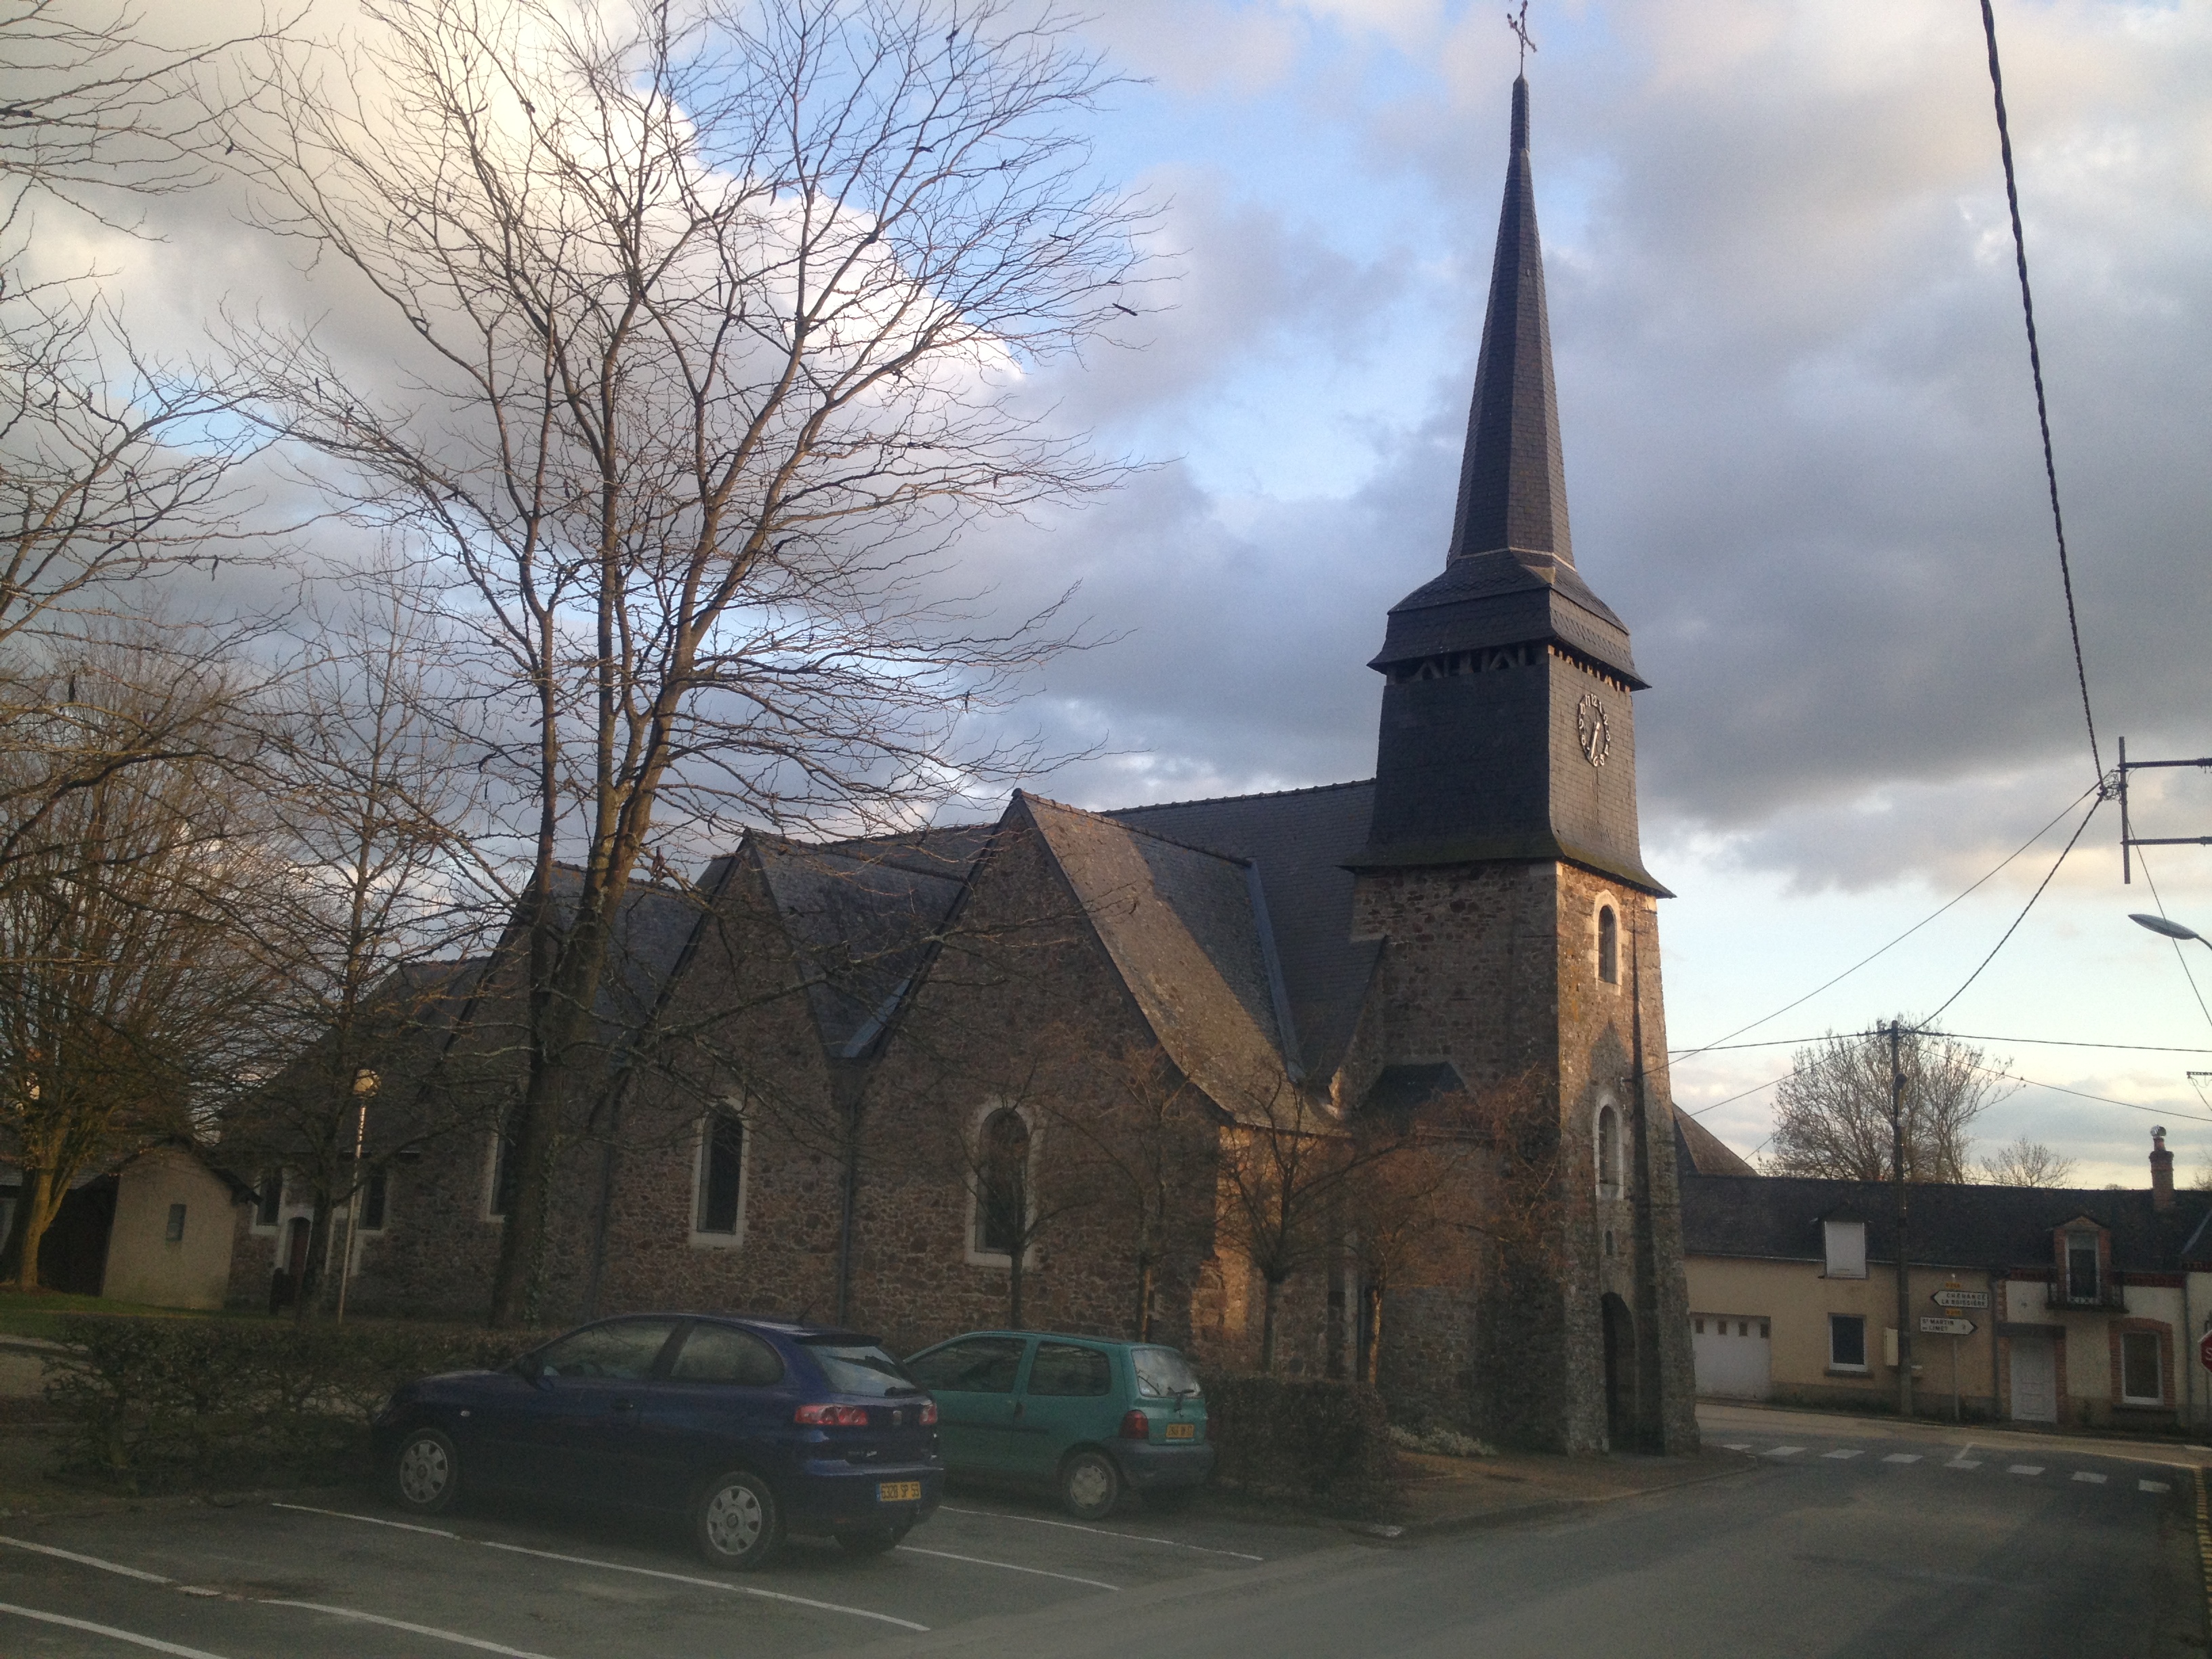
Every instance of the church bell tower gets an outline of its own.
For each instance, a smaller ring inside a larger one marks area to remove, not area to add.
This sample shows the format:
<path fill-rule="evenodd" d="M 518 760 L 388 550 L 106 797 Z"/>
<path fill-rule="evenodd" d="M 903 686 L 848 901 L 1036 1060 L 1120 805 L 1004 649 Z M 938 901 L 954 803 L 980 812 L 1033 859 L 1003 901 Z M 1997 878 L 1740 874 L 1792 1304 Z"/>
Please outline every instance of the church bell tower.
<path fill-rule="evenodd" d="M 1373 1057 L 1385 1066 L 1448 1063 L 1470 1092 L 1535 1103 L 1516 1142 L 1522 1179 L 1535 1164 L 1556 1189 L 1557 1235 L 1503 1248 L 1475 1289 L 1467 1341 L 1469 1420 L 1510 1439 L 1567 1449 L 1693 1449 L 1696 1436 L 1656 923 L 1663 889 L 1644 867 L 1638 836 L 1632 695 L 1642 688 L 1625 624 L 1583 580 L 1574 562 L 1530 157 L 1528 86 L 1514 82 L 1508 168 L 1453 526 L 1442 572 L 1393 606 L 1374 668 L 1385 678 L 1369 842 L 1356 860 L 1358 930 L 1381 941 Z"/>

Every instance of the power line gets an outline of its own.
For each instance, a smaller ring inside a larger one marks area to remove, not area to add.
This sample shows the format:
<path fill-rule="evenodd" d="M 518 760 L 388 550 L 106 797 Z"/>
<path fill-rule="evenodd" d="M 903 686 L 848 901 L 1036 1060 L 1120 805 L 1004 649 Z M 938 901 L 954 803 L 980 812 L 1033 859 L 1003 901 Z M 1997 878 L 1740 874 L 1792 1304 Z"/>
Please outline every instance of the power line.
<path fill-rule="evenodd" d="M 1993 1067 L 1973 1066 L 1972 1069 L 2028 1086 L 2045 1089 L 2079 1097 L 2172 1119 L 2212 1123 L 2212 1117 L 2175 1111 L 2166 1108 L 2145 1105 L 2022 1077 L 2016 1073 Z"/>
<path fill-rule="evenodd" d="M 1857 972 L 1940 917 L 1996 877 L 2036 843 L 2075 807 L 2100 788 L 2100 784 L 2083 791 L 2010 854 L 1945 903 L 1881 947 L 1808 993 L 1724 1036 L 1716 1043 L 1676 1052 L 1682 1059 L 1719 1049 L 1746 1032 L 1787 1013 Z"/>
<path fill-rule="evenodd" d="M 1991 0 L 1980 0 L 1997 126 L 2047 483 L 2073 654 L 2093 760 L 2100 787 L 2104 775 L 2089 696 L 2059 495 L 2022 226 Z"/>
<path fill-rule="evenodd" d="M 1936 1034 L 1965 1041 L 2014 1045 L 2027 1045 L 2167 1054 L 2212 1054 L 2212 1048 L 2096 1042 L 1947 1031 Z M 1808 1044 L 1836 1039 L 1878 1036 L 1878 1030 L 1841 1033 L 1830 1032 L 1814 1036 L 1765 1040 L 1739 1044 L 1715 1045 L 1689 1053 L 1723 1052 Z"/>
<path fill-rule="evenodd" d="M 2208 1023 L 2212 1023 L 2212 1007 L 2208 1007 L 2203 993 L 2197 985 L 2179 939 L 2168 939 L 2174 955 Z M 2136 852 L 2137 861 L 2141 864 L 2160 916 L 2166 918 L 2166 913 L 2147 860 L 2138 848 Z"/>
<path fill-rule="evenodd" d="M 1966 991 L 2018 930 L 2073 849 L 2104 799 L 2101 793 L 2093 803 L 2055 862 L 2014 921 L 1989 953 L 1953 994 L 1925 1018 L 1932 1022 Z"/>

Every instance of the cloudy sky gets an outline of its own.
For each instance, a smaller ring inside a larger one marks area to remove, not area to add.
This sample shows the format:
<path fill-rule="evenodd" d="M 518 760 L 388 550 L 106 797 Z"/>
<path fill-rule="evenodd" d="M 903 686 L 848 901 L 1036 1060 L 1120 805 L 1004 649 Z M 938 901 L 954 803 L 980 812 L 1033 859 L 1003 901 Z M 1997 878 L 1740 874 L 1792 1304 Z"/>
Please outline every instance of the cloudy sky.
<path fill-rule="evenodd" d="M 1634 634 L 1646 862 L 1680 895 L 1662 909 L 1673 1044 L 1782 1040 L 1683 1060 L 1674 1093 L 1741 1150 L 1759 1146 L 1790 1039 L 1932 1010 L 1958 990 L 2050 872 L 2094 781 L 2051 534 L 1978 7 L 1968 0 L 1589 0 L 1532 7 L 1534 158 L 1577 562 Z M 1156 305 L 1124 344 L 1055 370 L 1047 390 L 1106 447 L 1157 463 L 1079 516 L 979 531 L 962 554 L 1014 606 L 1080 582 L 1077 607 L 1111 643 L 1058 661 L 1023 711 L 1055 744 L 1100 751 L 1033 787 L 1097 807 L 1368 776 L 1381 687 L 1367 669 L 1389 605 L 1441 568 L 1498 207 L 1516 49 L 1494 0 L 1093 0 L 1087 34 L 1126 81 L 1097 118 L 1101 165 L 1158 203 Z M 2212 3 L 1998 1 L 1997 14 L 2090 688 L 2106 766 L 2122 735 L 2136 757 L 2212 755 Z M 2076 1158 L 2078 1182 L 2142 1183 L 2149 1126 L 2164 1121 L 2189 1173 L 2212 1152 L 2212 1107 L 2185 1076 L 2212 1066 L 2212 953 L 2168 947 L 2124 919 L 2160 904 L 2142 877 L 2124 887 L 2108 807 L 2005 948 L 1943 1017 L 2030 1080 L 1984 1120 L 1990 1146 L 2025 1133 Z M 58 247 L 114 272 L 134 316 L 187 336 L 221 307 L 282 305 L 295 289 L 287 250 L 242 232 L 210 201 L 165 227 L 167 242 Z M 2212 786 L 2179 772 L 2141 783 L 2138 832 L 2212 835 Z M 2152 852 L 2165 908 L 2212 931 L 2212 848 Z M 1981 887 L 1869 966 L 1778 1014 L 1986 876 Z"/>

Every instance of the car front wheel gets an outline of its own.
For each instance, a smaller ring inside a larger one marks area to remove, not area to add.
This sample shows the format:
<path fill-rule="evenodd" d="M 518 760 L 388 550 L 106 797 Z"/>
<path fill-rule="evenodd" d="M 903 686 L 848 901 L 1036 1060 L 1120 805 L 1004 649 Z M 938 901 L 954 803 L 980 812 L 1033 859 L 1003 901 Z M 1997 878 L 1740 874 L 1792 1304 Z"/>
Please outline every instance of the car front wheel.
<path fill-rule="evenodd" d="M 696 1543 L 702 1558 L 715 1567 L 747 1571 L 762 1566 L 775 1554 L 781 1542 L 781 1516 L 771 1488 L 759 1477 L 747 1471 L 732 1471 L 710 1484 L 695 1510 Z"/>
<path fill-rule="evenodd" d="M 435 1515 L 451 1509 L 459 1497 L 461 1469 L 458 1452 L 451 1438 L 436 1429 L 425 1427 L 414 1431 L 402 1441 L 392 1468 L 392 1495 L 399 1507 L 416 1515 Z"/>
<path fill-rule="evenodd" d="M 1098 1451 L 1079 1451 L 1070 1455 L 1061 1466 L 1059 1486 L 1061 1504 L 1069 1514 L 1085 1520 L 1103 1518 L 1111 1514 L 1120 1497 L 1121 1483 L 1119 1470 L 1109 1457 Z"/>

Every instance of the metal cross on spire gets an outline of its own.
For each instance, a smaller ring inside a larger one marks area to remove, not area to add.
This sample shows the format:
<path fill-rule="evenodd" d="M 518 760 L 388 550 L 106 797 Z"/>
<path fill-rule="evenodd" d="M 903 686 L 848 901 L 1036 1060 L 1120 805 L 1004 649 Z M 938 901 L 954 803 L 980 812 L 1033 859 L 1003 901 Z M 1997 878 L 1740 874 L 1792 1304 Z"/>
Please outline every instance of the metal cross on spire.
<path fill-rule="evenodd" d="M 1528 0 L 1522 0 L 1517 13 L 1507 12 L 1505 18 L 1509 27 L 1516 36 L 1520 49 L 1520 71 L 1525 75 L 1526 57 L 1528 53 L 1538 50 L 1537 45 L 1529 35 L 1526 23 Z"/>

